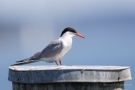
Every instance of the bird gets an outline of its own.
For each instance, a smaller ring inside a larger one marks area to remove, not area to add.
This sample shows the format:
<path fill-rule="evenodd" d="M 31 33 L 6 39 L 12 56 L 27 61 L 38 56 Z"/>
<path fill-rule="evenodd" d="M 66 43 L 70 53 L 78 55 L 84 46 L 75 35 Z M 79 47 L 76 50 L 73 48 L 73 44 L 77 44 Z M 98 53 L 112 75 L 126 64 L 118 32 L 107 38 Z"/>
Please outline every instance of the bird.
<path fill-rule="evenodd" d="M 76 30 L 70 27 L 68 27 L 64 29 L 61 33 L 60 37 L 50 42 L 50 44 L 49 44 L 40 52 L 35 53 L 34 55 L 30 57 L 23 60 L 17 61 L 15 62 L 17 63 L 10 65 L 12 66 L 17 65 L 21 65 L 31 63 L 40 61 L 44 61 L 48 63 L 52 63 L 55 62 L 58 67 L 58 63 L 57 63 L 59 60 L 59 64 L 62 65 L 62 61 L 61 61 L 64 55 L 65 56 L 71 48 L 72 46 L 72 38 L 75 36 L 82 37 L 80 38 L 85 38 L 84 36 L 78 33 L 77 32 Z"/>

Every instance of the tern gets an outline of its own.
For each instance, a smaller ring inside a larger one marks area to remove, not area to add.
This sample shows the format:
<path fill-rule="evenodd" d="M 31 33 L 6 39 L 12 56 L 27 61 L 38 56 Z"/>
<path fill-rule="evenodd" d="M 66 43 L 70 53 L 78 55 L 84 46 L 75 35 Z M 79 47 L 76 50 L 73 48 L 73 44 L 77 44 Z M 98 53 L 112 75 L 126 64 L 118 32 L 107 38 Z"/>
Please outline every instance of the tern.
<path fill-rule="evenodd" d="M 59 61 L 59 64 L 62 65 L 62 62 L 61 61 L 63 56 L 67 54 L 67 52 L 71 49 L 72 45 L 72 39 L 74 36 L 78 36 L 82 38 L 84 38 L 84 36 L 78 33 L 77 32 L 76 30 L 70 27 L 68 27 L 64 29 L 61 34 L 60 37 L 50 42 L 51 43 L 47 46 L 40 52 L 35 53 L 34 55 L 26 59 L 18 61 L 15 62 L 17 63 L 10 66 L 19 65 L 26 64 L 40 61 L 44 61 L 48 63 L 50 63 L 55 62 L 56 64 L 57 65 L 58 65 L 57 61 Z"/>

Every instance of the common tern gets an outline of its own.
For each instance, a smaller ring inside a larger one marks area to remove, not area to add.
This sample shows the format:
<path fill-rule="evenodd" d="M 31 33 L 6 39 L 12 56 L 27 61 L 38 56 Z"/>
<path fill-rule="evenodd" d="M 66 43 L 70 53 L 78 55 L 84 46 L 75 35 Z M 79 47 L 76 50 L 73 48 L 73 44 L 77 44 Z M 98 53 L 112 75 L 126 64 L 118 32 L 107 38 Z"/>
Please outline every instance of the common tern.
<path fill-rule="evenodd" d="M 70 27 L 68 27 L 64 29 L 61 34 L 60 37 L 50 42 L 51 43 L 47 46 L 40 52 L 35 53 L 34 55 L 26 59 L 18 61 L 15 62 L 17 63 L 10 66 L 19 65 L 26 64 L 40 61 L 44 61 L 50 63 L 55 62 L 56 64 L 57 65 L 58 65 L 57 61 L 59 61 L 59 64 L 62 65 L 62 64 L 61 60 L 64 55 L 68 53 L 67 52 L 71 49 L 72 45 L 72 39 L 74 36 L 78 36 L 82 38 L 84 38 L 84 36 L 78 33 L 77 32 L 76 30 Z"/>

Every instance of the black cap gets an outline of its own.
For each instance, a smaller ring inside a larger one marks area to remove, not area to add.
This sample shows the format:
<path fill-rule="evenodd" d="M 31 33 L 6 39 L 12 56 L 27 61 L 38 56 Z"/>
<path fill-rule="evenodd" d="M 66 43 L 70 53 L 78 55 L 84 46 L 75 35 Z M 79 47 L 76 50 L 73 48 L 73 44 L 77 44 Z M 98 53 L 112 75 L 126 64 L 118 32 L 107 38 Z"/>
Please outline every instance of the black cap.
<path fill-rule="evenodd" d="M 70 27 L 65 28 L 62 32 L 61 35 L 61 36 L 65 33 L 69 31 L 70 32 L 77 33 L 76 30 Z"/>

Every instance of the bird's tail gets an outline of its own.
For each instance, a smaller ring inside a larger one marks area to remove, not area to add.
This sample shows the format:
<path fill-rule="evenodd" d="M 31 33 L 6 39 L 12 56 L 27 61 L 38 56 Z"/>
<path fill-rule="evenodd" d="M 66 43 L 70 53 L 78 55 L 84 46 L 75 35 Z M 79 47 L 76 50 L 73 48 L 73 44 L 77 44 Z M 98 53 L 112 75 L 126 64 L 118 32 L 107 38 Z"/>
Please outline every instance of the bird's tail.
<path fill-rule="evenodd" d="M 39 56 L 41 52 L 38 52 L 36 53 L 32 56 L 29 58 L 23 60 L 17 61 L 16 60 L 16 64 L 12 64 L 11 66 L 20 65 L 31 63 L 40 61 L 39 60 Z"/>
<path fill-rule="evenodd" d="M 13 64 L 9 66 L 21 65 L 30 63 L 37 62 L 40 60 L 35 60 L 27 59 L 23 59 L 25 60 L 16 61 L 16 64 Z"/>

